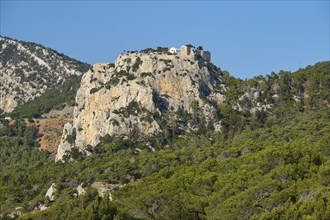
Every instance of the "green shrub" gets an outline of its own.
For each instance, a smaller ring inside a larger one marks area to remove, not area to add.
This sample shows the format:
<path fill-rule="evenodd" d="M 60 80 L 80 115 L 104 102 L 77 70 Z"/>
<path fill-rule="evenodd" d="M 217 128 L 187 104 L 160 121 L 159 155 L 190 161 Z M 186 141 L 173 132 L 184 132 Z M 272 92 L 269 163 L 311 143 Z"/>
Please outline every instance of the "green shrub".
<path fill-rule="evenodd" d="M 93 88 L 90 90 L 90 94 L 93 94 L 97 92 L 101 89 L 103 88 L 101 87 L 97 88 Z"/>
<path fill-rule="evenodd" d="M 73 145 L 75 141 L 75 137 L 72 135 L 67 135 L 66 140 L 66 141 L 72 145 Z"/>
<path fill-rule="evenodd" d="M 150 77 L 154 75 L 150 72 L 142 72 L 141 75 L 142 79 L 143 78 L 150 76 Z"/>
<path fill-rule="evenodd" d="M 135 72 L 136 72 L 139 67 L 143 62 L 140 57 L 137 57 L 135 62 L 132 66 L 132 71 Z"/>

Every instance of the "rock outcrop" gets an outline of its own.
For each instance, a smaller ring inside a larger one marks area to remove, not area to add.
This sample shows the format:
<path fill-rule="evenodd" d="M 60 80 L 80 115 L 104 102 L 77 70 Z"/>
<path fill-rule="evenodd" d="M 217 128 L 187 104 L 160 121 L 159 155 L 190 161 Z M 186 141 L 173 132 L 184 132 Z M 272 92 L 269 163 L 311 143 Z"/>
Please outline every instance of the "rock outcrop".
<path fill-rule="evenodd" d="M 68 154 L 71 150 L 72 146 L 73 143 L 71 142 L 69 137 L 71 137 L 72 133 L 72 124 L 70 123 L 65 123 L 63 131 L 60 144 L 58 147 L 57 153 L 55 157 L 55 162 L 56 162 L 63 159 L 68 158 Z"/>
<path fill-rule="evenodd" d="M 75 140 L 73 145 L 81 149 L 95 146 L 100 142 L 100 138 L 107 135 L 113 136 L 126 135 L 133 131 L 146 135 L 153 135 L 163 132 L 164 124 L 185 131 L 197 130 L 201 126 L 214 130 L 221 130 L 220 121 L 215 106 L 224 100 L 224 92 L 226 88 L 222 82 L 221 71 L 210 62 L 200 58 L 192 59 L 176 54 L 153 52 L 136 52 L 120 55 L 114 64 L 108 63 L 99 63 L 94 65 L 93 69 L 84 74 L 76 98 L 77 105 L 74 110 L 74 116 L 72 128 L 67 124 L 64 134 L 70 131 Z M 68 147 L 67 142 L 63 141 L 59 148 L 58 160 Z"/>
<path fill-rule="evenodd" d="M 109 200 L 111 201 L 113 200 L 111 192 L 118 188 L 122 188 L 124 186 L 120 184 L 111 184 L 104 182 L 95 182 L 91 184 L 91 187 L 96 189 L 97 190 L 100 197 L 104 197 L 108 192 L 109 194 Z"/>
<path fill-rule="evenodd" d="M 49 199 L 49 201 L 54 201 L 55 197 L 54 199 L 54 194 L 57 190 L 56 185 L 57 184 L 53 183 L 52 184 L 47 191 L 45 197 L 48 197 Z"/>
<path fill-rule="evenodd" d="M 259 89 L 253 88 L 247 88 L 245 93 L 239 98 L 237 103 L 232 107 L 235 109 L 237 109 L 242 112 L 244 111 L 248 111 L 254 114 L 258 111 L 265 111 L 265 112 L 271 109 L 272 108 L 272 104 L 264 103 L 265 100 L 262 99 L 262 93 L 264 92 Z"/>
<path fill-rule="evenodd" d="M 83 195 L 86 191 L 85 190 L 82 186 L 84 184 L 81 184 L 76 188 L 78 197 L 79 195 Z"/>
<path fill-rule="evenodd" d="M 56 51 L 38 44 L 16 40 L 0 36 L 0 111 L 10 112 L 19 106 L 41 95 L 49 88 L 64 81 L 69 77 L 82 75 L 90 66 L 61 54 Z"/>

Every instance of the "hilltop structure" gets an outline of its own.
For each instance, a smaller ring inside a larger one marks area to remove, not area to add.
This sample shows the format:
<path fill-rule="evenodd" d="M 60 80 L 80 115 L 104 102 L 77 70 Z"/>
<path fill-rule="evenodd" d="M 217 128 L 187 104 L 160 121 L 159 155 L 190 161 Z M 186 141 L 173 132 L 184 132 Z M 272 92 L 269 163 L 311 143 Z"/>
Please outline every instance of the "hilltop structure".
<path fill-rule="evenodd" d="M 198 48 L 194 50 L 192 45 L 182 45 L 180 49 L 173 47 L 169 49 L 169 52 L 173 54 L 177 54 L 181 57 L 186 58 L 190 60 L 197 60 L 198 58 L 202 58 L 207 61 L 211 61 L 211 53 L 208 51 L 204 51 L 202 47 L 198 47 Z"/>

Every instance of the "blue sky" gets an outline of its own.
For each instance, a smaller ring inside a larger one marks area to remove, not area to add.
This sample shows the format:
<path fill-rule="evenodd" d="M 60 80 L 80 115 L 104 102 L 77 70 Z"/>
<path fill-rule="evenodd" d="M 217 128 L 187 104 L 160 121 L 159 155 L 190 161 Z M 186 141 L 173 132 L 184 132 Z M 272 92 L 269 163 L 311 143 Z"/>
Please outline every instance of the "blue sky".
<path fill-rule="evenodd" d="M 281 70 L 295 71 L 300 67 L 311 65 L 319 61 L 329 60 L 329 0 L 321 1 L 175 1 L 29 1 L 1 0 L 1 19 L 0 34 L 12 38 L 39 43 L 82 61 L 92 64 L 98 62 L 114 62 L 120 52 L 124 50 L 139 50 L 149 47 L 155 48 L 159 46 L 169 47 L 173 46 L 178 47 L 185 44 L 201 45 L 212 53 L 212 61 L 223 70 L 227 70 L 233 75 L 244 79 L 259 75 L 264 75 Z"/>

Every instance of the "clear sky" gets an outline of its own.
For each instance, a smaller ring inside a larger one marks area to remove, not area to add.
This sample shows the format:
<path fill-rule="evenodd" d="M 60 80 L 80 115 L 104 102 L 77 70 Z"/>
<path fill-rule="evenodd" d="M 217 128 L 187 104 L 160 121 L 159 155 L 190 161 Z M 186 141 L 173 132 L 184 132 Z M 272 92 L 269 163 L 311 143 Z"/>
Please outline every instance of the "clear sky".
<path fill-rule="evenodd" d="M 40 43 L 79 60 L 92 64 L 99 62 L 114 62 L 120 52 L 124 50 L 139 50 L 150 47 L 154 48 L 158 46 L 169 47 L 173 46 L 178 47 L 185 44 L 201 45 L 212 53 L 212 62 L 223 70 L 227 70 L 233 75 L 244 79 L 262 74 L 264 75 L 281 70 L 295 71 L 300 67 L 311 65 L 319 61 L 329 60 L 329 9 L 329 0 L 319 1 L 190 1 L 42 1 L 33 1 L 1 0 L 1 19 L 0 34 L 15 39 Z"/>

